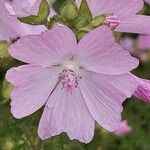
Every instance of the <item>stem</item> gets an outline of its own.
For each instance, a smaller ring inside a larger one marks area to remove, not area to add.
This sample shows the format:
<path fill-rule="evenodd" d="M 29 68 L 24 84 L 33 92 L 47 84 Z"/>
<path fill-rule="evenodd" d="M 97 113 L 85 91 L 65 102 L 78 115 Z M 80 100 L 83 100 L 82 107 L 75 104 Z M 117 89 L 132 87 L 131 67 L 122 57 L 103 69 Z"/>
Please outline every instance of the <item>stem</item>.
<path fill-rule="evenodd" d="M 38 138 L 38 142 L 36 148 L 36 150 L 42 150 L 43 141 L 42 140 Z"/>
<path fill-rule="evenodd" d="M 28 139 L 31 146 L 33 150 L 36 150 L 36 148 L 34 144 L 33 144 L 31 139 L 30 136 L 26 130 L 25 126 L 24 129 L 25 132 L 24 132 L 27 139 Z"/>

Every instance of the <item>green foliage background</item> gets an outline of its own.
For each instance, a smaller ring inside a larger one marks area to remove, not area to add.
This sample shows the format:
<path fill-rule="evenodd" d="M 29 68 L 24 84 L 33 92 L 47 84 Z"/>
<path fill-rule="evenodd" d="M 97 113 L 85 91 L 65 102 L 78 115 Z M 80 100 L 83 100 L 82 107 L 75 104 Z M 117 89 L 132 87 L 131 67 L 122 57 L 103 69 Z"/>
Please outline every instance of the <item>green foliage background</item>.
<path fill-rule="evenodd" d="M 12 66 L 16 66 L 22 63 L 11 58 L 7 52 L 7 48 L 9 44 L 5 42 L 0 42 L 0 150 L 36 150 L 40 149 L 47 150 L 150 150 L 150 105 L 143 102 L 137 99 L 133 98 L 127 100 L 124 104 L 125 108 L 123 114 L 123 118 L 128 120 L 131 127 L 133 127 L 133 131 L 125 137 L 118 137 L 110 133 L 96 125 L 95 135 L 93 140 L 88 144 L 84 144 L 77 141 L 72 141 L 64 134 L 52 138 L 42 142 L 38 137 L 37 133 L 37 129 L 39 120 L 42 113 L 42 109 L 30 116 L 23 119 L 17 120 L 10 114 L 10 104 L 9 93 L 11 88 L 8 83 L 4 81 L 5 74 L 7 69 L 8 69 Z M 150 79 L 150 62 L 145 63 L 141 63 L 139 67 L 133 73 L 144 78 Z M 58 0 L 54 5 L 55 9 L 59 12 L 59 8 L 63 5 L 64 0 Z M 145 14 L 150 14 L 150 7 L 146 5 L 144 10 Z M 5 57 L 1 57 L 2 54 Z"/>

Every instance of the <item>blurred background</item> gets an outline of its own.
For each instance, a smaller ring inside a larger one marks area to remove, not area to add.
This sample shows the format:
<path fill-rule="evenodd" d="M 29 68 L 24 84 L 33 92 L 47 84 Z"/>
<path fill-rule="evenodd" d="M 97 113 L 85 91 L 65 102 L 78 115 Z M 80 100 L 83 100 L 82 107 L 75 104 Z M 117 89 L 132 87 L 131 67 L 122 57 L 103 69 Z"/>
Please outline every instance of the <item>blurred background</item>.
<path fill-rule="evenodd" d="M 110 133 L 100 127 L 101 126 L 96 125 L 95 135 L 93 140 L 88 144 L 83 144 L 77 141 L 72 141 L 64 134 L 52 138 L 42 142 L 38 137 L 37 133 L 37 129 L 39 120 L 42 113 L 42 109 L 30 116 L 23 119 L 17 120 L 11 115 L 10 110 L 10 100 L 9 96 L 11 89 L 11 87 L 4 79 L 6 71 L 13 66 L 17 66 L 22 63 L 16 60 L 12 59 L 8 54 L 7 49 L 10 45 L 6 42 L 2 41 L 0 43 L 0 150 L 39 150 L 41 146 L 43 150 L 150 150 L 150 104 L 144 102 L 133 97 L 130 99 L 126 100 L 124 104 L 123 119 L 128 120 L 128 124 L 132 127 L 132 131 L 128 134 L 124 136 L 120 137 L 112 133 Z M 150 79 L 150 47 L 145 48 L 140 47 L 139 40 L 139 35 L 131 34 L 120 34 L 116 35 L 119 43 L 124 44 L 124 39 L 130 39 L 133 43 L 129 49 L 132 55 L 140 59 L 140 63 L 139 67 L 132 72 L 136 75 L 143 78 Z M 140 12 L 143 14 L 150 15 L 150 6 L 147 4 L 145 4 L 145 8 Z M 59 0 L 55 3 L 54 7 L 56 11 L 60 8 L 64 1 L 63 0 Z"/>

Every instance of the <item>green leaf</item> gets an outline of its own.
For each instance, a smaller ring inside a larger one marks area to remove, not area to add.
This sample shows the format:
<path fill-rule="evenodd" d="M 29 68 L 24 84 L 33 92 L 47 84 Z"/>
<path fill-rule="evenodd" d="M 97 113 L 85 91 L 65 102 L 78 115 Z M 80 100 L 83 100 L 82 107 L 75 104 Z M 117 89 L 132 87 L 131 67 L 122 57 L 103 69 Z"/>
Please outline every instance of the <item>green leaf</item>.
<path fill-rule="evenodd" d="M 60 12 L 60 14 L 65 20 L 70 21 L 75 19 L 78 15 L 78 10 L 77 6 L 74 1 L 70 0 L 66 1 L 66 2 L 64 6 L 63 6 Z"/>
<path fill-rule="evenodd" d="M 48 28 L 51 29 L 55 23 L 65 24 L 65 20 L 60 16 L 56 15 L 57 16 L 53 16 L 48 23 Z"/>
<path fill-rule="evenodd" d="M 47 23 L 47 19 L 50 12 L 50 7 L 47 1 L 46 0 L 42 0 L 41 4 L 40 5 L 38 16 L 31 16 L 20 18 L 18 18 L 21 22 L 34 25 L 43 25 L 41 24 L 46 25 Z"/>
<path fill-rule="evenodd" d="M 92 14 L 89 8 L 88 4 L 86 0 L 82 0 L 79 10 L 79 14 L 84 17 L 88 17 L 88 18 L 92 19 Z"/>
<path fill-rule="evenodd" d="M 93 27 L 97 27 L 101 25 L 103 25 L 103 24 L 105 20 L 105 16 L 103 15 L 99 15 L 101 16 L 94 17 L 92 22 L 89 24 Z"/>

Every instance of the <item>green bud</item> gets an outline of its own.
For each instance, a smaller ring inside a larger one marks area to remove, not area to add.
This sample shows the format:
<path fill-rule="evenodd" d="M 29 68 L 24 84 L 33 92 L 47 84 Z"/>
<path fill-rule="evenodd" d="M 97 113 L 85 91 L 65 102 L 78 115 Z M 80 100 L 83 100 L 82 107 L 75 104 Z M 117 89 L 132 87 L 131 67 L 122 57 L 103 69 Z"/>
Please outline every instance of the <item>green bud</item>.
<path fill-rule="evenodd" d="M 8 52 L 8 48 L 10 45 L 11 44 L 5 41 L 0 41 L 0 68 L 4 67 L 4 68 L 8 66 L 12 61 L 13 60 L 11 56 L 10 56 Z"/>
<path fill-rule="evenodd" d="M 4 41 L 0 41 L 0 59 L 6 58 L 10 56 L 8 52 L 8 48 L 10 45 L 8 42 Z"/>
<path fill-rule="evenodd" d="M 39 8 L 39 12 L 37 16 L 30 16 L 26 17 L 18 18 L 21 22 L 34 25 L 43 25 L 41 24 L 46 25 L 47 25 L 47 22 L 48 16 L 50 12 L 50 6 L 47 1 L 48 0 L 42 0 L 42 1 Z"/>
<path fill-rule="evenodd" d="M 62 8 L 60 12 L 60 14 L 65 20 L 70 21 L 74 20 L 78 15 L 78 10 L 77 6 L 74 1 L 70 0 L 67 0 L 65 4 Z"/>
<path fill-rule="evenodd" d="M 1 89 L 2 96 L 5 100 L 3 103 L 8 101 L 10 98 L 10 94 L 12 90 L 12 86 L 13 85 L 9 84 L 5 79 L 2 84 L 2 91 Z"/>

